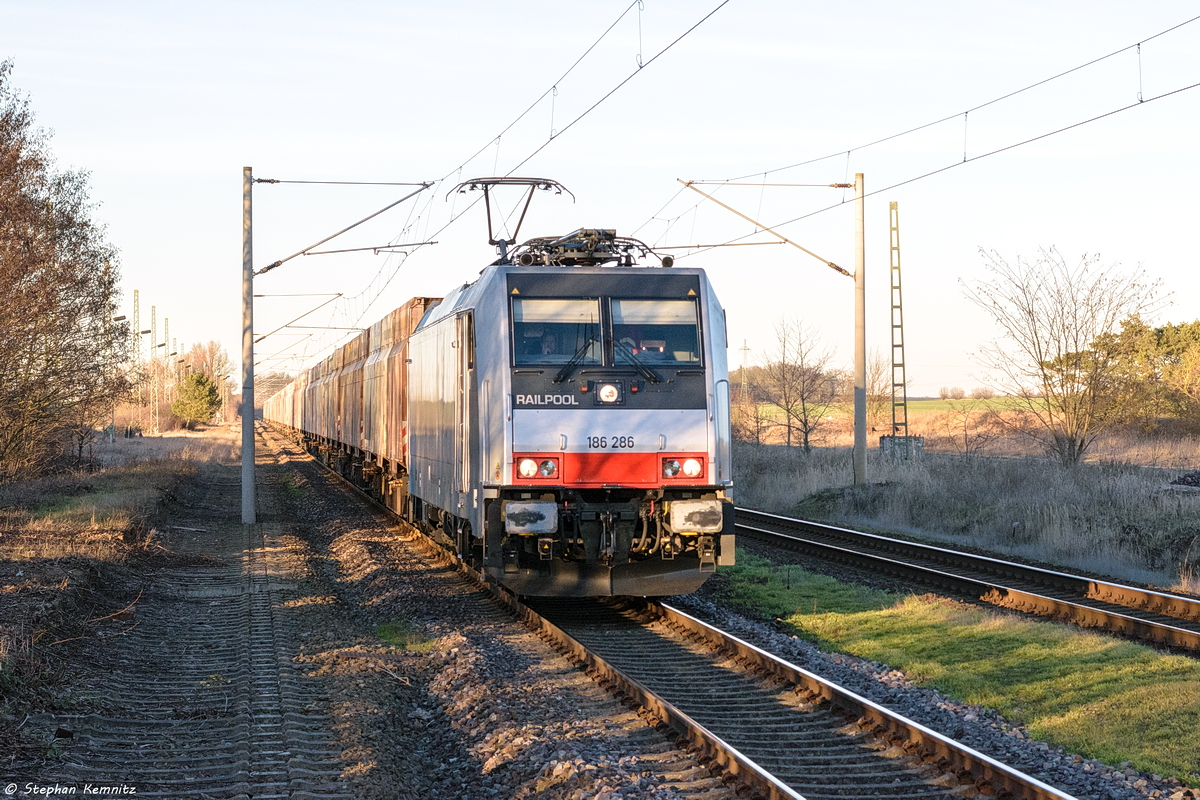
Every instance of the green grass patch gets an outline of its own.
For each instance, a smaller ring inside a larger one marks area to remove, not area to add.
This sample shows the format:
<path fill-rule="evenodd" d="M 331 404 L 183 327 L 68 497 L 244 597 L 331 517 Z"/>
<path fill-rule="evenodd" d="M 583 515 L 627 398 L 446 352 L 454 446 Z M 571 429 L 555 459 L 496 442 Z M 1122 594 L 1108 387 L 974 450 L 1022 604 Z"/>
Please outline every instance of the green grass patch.
<path fill-rule="evenodd" d="M 425 653 L 431 652 L 435 647 L 435 641 L 423 633 L 418 627 L 407 621 L 399 620 L 378 624 L 375 628 L 375 634 L 381 641 L 396 647 L 410 652 Z"/>
<path fill-rule="evenodd" d="M 720 584 L 719 592 L 723 600 L 753 615 L 786 619 L 796 615 L 817 614 L 833 610 L 855 612 L 881 609 L 893 604 L 897 598 L 889 593 L 839 582 L 832 578 L 811 573 L 796 565 L 775 565 L 767 559 L 738 550 L 736 565 L 719 570 Z"/>
<path fill-rule="evenodd" d="M 796 635 L 819 642 L 823 647 L 881 662 L 905 671 L 917 684 L 933 687 L 958 700 L 994 708 L 1041 739 L 1111 764 L 1130 760 L 1137 768 L 1194 782 L 1200 779 L 1200 662 L 1096 634 L 933 599 L 899 595 L 849 585 L 739 552 L 739 566 L 723 570 L 718 590 L 723 599 L 754 614 L 781 619 Z"/>
<path fill-rule="evenodd" d="M 296 472 L 288 472 L 283 474 L 279 478 L 279 482 L 281 486 L 288 495 L 292 497 L 297 497 L 303 493 L 302 484 L 303 480 Z"/>

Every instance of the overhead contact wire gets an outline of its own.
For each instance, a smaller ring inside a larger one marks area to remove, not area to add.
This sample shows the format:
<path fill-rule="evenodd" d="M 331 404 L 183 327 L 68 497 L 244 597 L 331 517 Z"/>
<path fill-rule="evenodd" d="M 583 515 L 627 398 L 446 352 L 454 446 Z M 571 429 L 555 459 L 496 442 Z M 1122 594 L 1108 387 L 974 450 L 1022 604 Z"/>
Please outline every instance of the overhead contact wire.
<path fill-rule="evenodd" d="M 639 64 L 637 69 L 558 132 L 556 138 L 564 133 L 602 104 L 643 70 L 672 48 L 725 6 L 731 0 L 723 0 L 715 8 L 678 37 L 643 64 Z M 542 144 L 523 160 L 506 173 L 506 177 L 511 175 L 535 157 L 553 141 L 552 139 Z"/>
<path fill-rule="evenodd" d="M 670 50 L 723 7 L 730 0 L 723 0 L 715 8 L 643 64 L 639 63 L 638 69 L 627 77 L 561 130 L 548 139 L 506 174 L 510 175 L 535 157 L 548 145 L 589 114 L 615 93 L 646 67 Z M 486 145 L 440 179 L 433 181 L 433 185 L 441 185 L 453 174 L 475 159 L 494 144 L 498 145 L 500 139 L 539 104 L 576 68 L 634 7 L 639 5 L 640 0 L 634 0 L 584 53 L 572 64 L 570 68 L 525 110 Z M 477 198 L 435 231 L 421 238 L 432 241 L 479 202 L 481 198 Z M 409 257 L 422 248 L 418 247 L 411 252 L 399 254 L 401 259 L 385 283 L 375 294 L 382 294 Z M 359 294 L 347 299 L 347 303 L 371 291 L 374 280 Z M 369 304 L 362 314 L 370 309 Z"/>
<path fill-rule="evenodd" d="M 569 75 L 615 27 L 641 0 L 634 0 L 583 54 L 540 96 L 523 112 L 483 147 L 463 162 L 457 169 L 461 168 L 472 161 L 495 143 L 534 109 L 566 79 Z M 448 177 L 456 170 L 453 170 L 444 177 Z"/>
<path fill-rule="evenodd" d="M 1200 83 L 1195 83 L 1150 98 L 1140 99 L 1136 102 L 1104 113 L 1091 118 L 1002 147 L 898 182 L 876 190 L 863 193 L 864 198 L 884 193 L 970 163 L 1066 132 L 1157 100 L 1185 92 L 1200 87 Z M 777 228 L 795 223 L 846 205 L 848 201 L 842 201 L 771 226 Z M 684 258 L 722 245 L 714 245 L 705 247 L 698 247 L 697 252 L 678 257 Z M 732 244 L 748 238 L 752 233 L 731 239 L 723 244 Z"/>
<path fill-rule="evenodd" d="M 1101 62 L 1132 49 L 1137 48 L 1140 57 L 1140 46 L 1145 43 L 1179 29 L 1200 19 L 1198 15 L 1144 39 L 1100 57 L 996 98 L 934 121 L 854 147 L 847 151 L 842 151 L 766 171 L 768 174 L 807 165 L 878 145 L 946 122 L 992 105 Z M 731 181 L 741 180 L 763 174 L 762 171 L 727 179 Z M 1139 59 L 1139 80 L 1140 78 L 1140 58 Z"/>

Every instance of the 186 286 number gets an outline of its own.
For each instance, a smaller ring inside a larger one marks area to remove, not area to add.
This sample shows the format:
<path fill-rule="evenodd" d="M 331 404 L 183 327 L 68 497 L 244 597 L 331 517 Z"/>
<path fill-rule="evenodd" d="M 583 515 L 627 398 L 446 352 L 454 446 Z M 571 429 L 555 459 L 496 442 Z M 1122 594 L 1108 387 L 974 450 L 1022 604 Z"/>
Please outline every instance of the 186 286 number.
<path fill-rule="evenodd" d="M 634 437 L 630 436 L 588 436 L 587 440 L 589 448 L 598 449 L 630 449 L 635 446 Z"/>

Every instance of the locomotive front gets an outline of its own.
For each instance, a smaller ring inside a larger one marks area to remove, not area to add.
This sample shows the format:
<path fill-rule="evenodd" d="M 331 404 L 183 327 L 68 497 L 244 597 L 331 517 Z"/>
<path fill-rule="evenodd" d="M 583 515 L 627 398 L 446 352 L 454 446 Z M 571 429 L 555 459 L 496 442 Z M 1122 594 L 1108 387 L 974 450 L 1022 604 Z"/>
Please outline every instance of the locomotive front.
<path fill-rule="evenodd" d="M 527 242 L 442 299 L 415 298 L 326 359 L 266 404 L 265 418 L 302 438 L 326 462 L 496 581 L 527 596 L 659 596 L 694 592 L 718 566 L 734 564 L 734 540 L 728 379 L 724 314 L 703 270 L 634 266 L 634 252 L 654 256 L 644 244 L 603 230 L 581 230 L 564 237 Z"/>
<path fill-rule="evenodd" d="M 725 316 L 702 270 L 634 267 L 630 258 L 604 257 L 616 247 L 563 263 L 534 246 L 513 262 L 494 265 L 441 310 L 446 322 L 457 316 L 456 356 L 462 387 L 457 396 L 476 410 L 456 416 L 473 432 L 456 452 L 454 468 L 462 475 L 478 474 L 479 482 L 462 504 L 464 517 L 453 522 L 459 549 L 498 581 L 520 594 L 535 596 L 664 595 L 694 592 L 719 565 L 733 564 L 734 548 Z M 420 464 L 414 463 L 413 495 L 424 495 Z"/>

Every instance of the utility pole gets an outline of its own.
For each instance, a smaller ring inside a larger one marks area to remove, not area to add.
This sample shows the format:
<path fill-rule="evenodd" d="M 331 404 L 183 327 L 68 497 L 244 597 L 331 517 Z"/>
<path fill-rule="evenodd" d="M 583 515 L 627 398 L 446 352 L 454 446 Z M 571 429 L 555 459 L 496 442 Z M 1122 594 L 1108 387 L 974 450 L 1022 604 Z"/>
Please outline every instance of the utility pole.
<path fill-rule="evenodd" d="M 156 307 L 151 305 L 151 323 L 152 339 L 150 354 L 152 368 L 151 387 L 151 406 L 150 417 L 152 433 L 157 436 L 160 432 L 159 427 L 160 420 L 159 415 L 159 365 L 156 314 Z"/>
<path fill-rule="evenodd" d="M 131 347 L 133 354 L 133 373 L 137 386 L 136 398 L 137 406 L 137 430 L 139 434 L 144 427 L 144 421 L 142 417 L 144 376 L 142 375 L 141 338 L 142 332 L 141 325 L 139 290 L 135 289 L 133 293 L 133 326 Z M 132 426 L 127 426 L 127 433 L 133 433 L 128 429 Z"/>
<path fill-rule="evenodd" d="M 241 404 L 242 426 L 242 523 L 249 525 L 256 524 L 254 455 L 255 451 L 254 430 L 255 397 L 254 376 L 253 298 L 252 187 L 255 181 L 251 167 L 243 167 L 243 266 L 242 297 L 242 399 Z M 314 248 L 335 238 L 379 215 L 432 186 L 433 182 L 411 183 L 388 182 L 375 185 L 387 185 L 420 186 L 416 190 L 382 209 L 328 237 L 283 259 L 271 263 L 258 272 L 265 273 L 296 257 L 324 252 L 348 252 L 344 251 L 325 251 L 311 252 Z M 410 244 L 389 244 L 371 248 L 356 248 L 380 252 L 395 252 L 395 248 L 429 245 L 437 242 L 422 242 Z M 543 180 L 518 179 L 525 181 L 531 192 L 536 188 L 549 189 L 556 182 Z M 265 183 L 295 183 L 274 179 L 257 179 Z M 502 179 L 485 179 L 492 182 Z"/>
<path fill-rule="evenodd" d="M 242 281 L 242 401 L 241 405 L 242 425 L 242 473 L 242 522 L 249 525 L 256 524 L 254 432 L 253 281 L 252 234 L 252 191 L 253 179 L 251 166 L 243 168 L 243 258 Z"/>
<path fill-rule="evenodd" d="M 133 321 L 131 333 L 130 349 L 134 359 L 135 365 L 140 365 L 140 305 L 139 290 L 134 289 L 133 292 L 133 304 L 132 319 Z"/>
<path fill-rule="evenodd" d="M 866 456 L 867 436 L 866 389 L 865 282 L 865 221 L 864 182 L 862 173 L 856 173 L 854 186 L 856 195 L 856 229 L 855 233 L 856 247 L 855 288 L 855 368 L 854 413 L 855 428 L 853 461 L 854 465 L 854 485 L 864 485 L 867 481 Z"/>
<path fill-rule="evenodd" d="M 890 254 L 892 342 L 892 421 L 891 434 L 894 454 L 906 458 L 914 454 L 915 439 L 909 436 L 907 421 L 907 387 L 904 339 L 900 247 L 899 231 L 898 203 L 893 201 L 889 205 L 890 219 Z"/>
<path fill-rule="evenodd" d="M 748 395 L 747 355 L 751 350 L 748 346 L 747 341 L 744 339 L 743 347 L 739 349 L 742 353 L 742 363 L 741 386 L 742 401 L 745 402 Z"/>
<path fill-rule="evenodd" d="M 864 277 L 865 255 L 865 199 L 863 173 L 856 173 L 854 184 L 827 184 L 829 188 L 855 189 L 856 197 L 856 269 L 853 275 L 855 282 L 855 336 L 854 443 L 853 453 L 854 485 L 867 483 L 866 464 L 866 378 L 865 313 L 865 286 Z M 680 183 L 781 240 L 824 262 L 827 266 L 844 275 L 852 275 L 847 270 L 788 239 L 772 229 L 696 188 L 697 181 L 685 181 L 678 179 Z M 749 185 L 726 182 L 717 182 L 721 185 Z M 802 184 L 776 184 L 782 186 L 802 186 Z M 818 186 L 814 184 L 803 184 L 809 186 Z"/>
<path fill-rule="evenodd" d="M 112 340 L 116 338 L 111 335 L 111 327 L 108 339 L 110 365 L 110 380 L 115 381 L 119 365 L 124 359 L 117 355 L 117 344 Z M 115 393 L 110 400 L 111 417 L 109 431 L 109 443 L 115 442 L 115 419 L 116 397 Z M 111 317 L 110 325 L 123 321 L 127 318 L 123 315 Z"/>
<path fill-rule="evenodd" d="M 163 387 L 162 391 L 163 395 L 163 400 L 169 405 L 171 401 L 171 385 L 169 382 L 173 373 L 171 366 L 171 339 L 169 335 L 169 318 L 164 317 L 164 335 L 163 344 L 164 356 Z"/>

